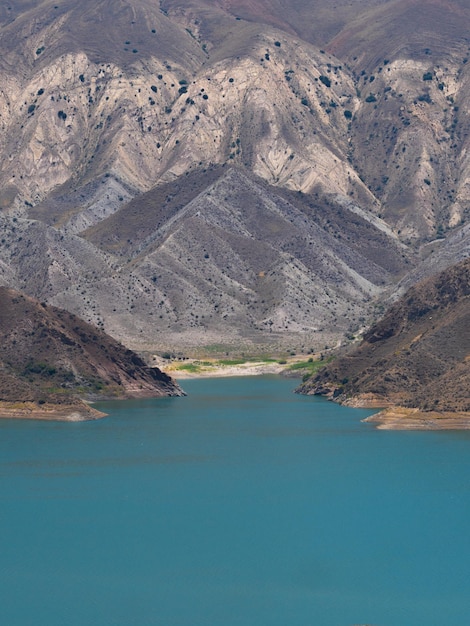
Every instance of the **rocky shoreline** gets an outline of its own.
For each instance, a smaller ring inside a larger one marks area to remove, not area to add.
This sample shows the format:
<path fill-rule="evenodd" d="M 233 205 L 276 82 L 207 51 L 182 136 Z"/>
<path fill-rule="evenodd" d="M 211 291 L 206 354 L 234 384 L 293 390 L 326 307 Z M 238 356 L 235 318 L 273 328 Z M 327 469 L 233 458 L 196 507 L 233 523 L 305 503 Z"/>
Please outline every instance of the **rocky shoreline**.
<path fill-rule="evenodd" d="M 386 430 L 465 430 L 470 429 L 470 412 L 462 411 L 425 411 L 419 408 L 402 407 L 396 399 L 371 393 L 362 393 L 346 399 L 335 398 L 332 392 L 317 394 L 351 408 L 380 409 L 379 412 L 361 421 L 374 425 L 377 429 Z"/>
<path fill-rule="evenodd" d="M 10 402 L 0 401 L 0 419 L 28 419 L 52 421 L 59 421 L 74 422 L 96 420 L 104 417 L 108 414 L 98 411 L 84 402 L 79 402 L 67 405 L 59 405 L 48 403 L 41 404 L 34 402 Z"/>
<path fill-rule="evenodd" d="M 396 406 L 384 409 L 384 410 L 361 421 L 372 424 L 378 429 L 385 430 L 465 430 L 470 429 L 470 412 L 435 412 L 433 411 L 425 412 L 415 408 L 408 408 Z"/>

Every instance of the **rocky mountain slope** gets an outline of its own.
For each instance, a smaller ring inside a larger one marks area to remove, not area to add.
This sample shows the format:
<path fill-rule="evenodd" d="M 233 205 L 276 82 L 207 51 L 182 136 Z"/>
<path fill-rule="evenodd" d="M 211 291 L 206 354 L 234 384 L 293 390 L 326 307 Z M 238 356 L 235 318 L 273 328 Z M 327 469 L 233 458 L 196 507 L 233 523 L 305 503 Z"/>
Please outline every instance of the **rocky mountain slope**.
<path fill-rule="evenodd" d="M 335 360 L 311 379 L 307 380 L 299 389 L 300 393 L 327 395 L 341 402 L 370 406 L 385 406 L 389 404 L 416 408 L 428 412 L 470 412 L 470 258 L 414 286 L 390 309 L 382 320 L 367 332 L 361 345 L 353 352 Z"/>
<path fill-rule="evenodd" d="M 313 18 L 311 6 L 300 2 L 289 11 L 274 3 L 250 3 L 258 22 L 229 14 L 236 7 L 210 7 L 203 3 L 164 3 L 161 9 L 151 0 L 135 0 L 118 4 L 101 2 L 24 4 L 20 12 L 4 11 L 2 30 L 2 161 L 3 205 L 24 211 L 24 202 L 35 205 L 63 184 L 71 191 L 107 173 L 111 177 L 101 194 L 111 195 L 105 211 L 112 211 L 121 196 L 146 190 L 164 180 L 170 180 L 203 163 L 236 161 L 273 184 L 309 191 L 316 189 L 350 196 L 386 218 L 407 237 L 423 237 L 459 224 L 467 209 L 468 75 L 467 71 L 469 10 L 454 2 L 450 8 L 428 0 L 390 2 L 376 8 L 372 2 L 361 2 L 355 20 L 336 26 L 328 42 L 320 21 L 313 33 L 300 28 L 300 18 Z M 275 9 L 277 30 L 266 24 Z M 326 51 L 315 47 L 321 32 Z M 343 6 L 343 20 L 351 18 Z"/>
<path fill-rule="evenodd" d="M 135 354 L 98 329 L 93 327 L 66 311 L 42 304 L 31 298 L 7 288 L 0 288 L 0 414 L 4 414 L 14 403 L 18 403 L 15 408 L 21 412 L 22 403 L 33 403 L 41 412 L 46 404 L 56 406 L 60 415 L 70 412 L 86 416 L 91 413 L 79 398 L 95 399 L 109 397 L 118 398 L 181 395 L 182 391 L 172 379 L 157 368 L 150 368 Z"/>
<path fill-rule="evenodd" d="M 174 183 L 155 188 L 78 236 L 36 221 L 19 218 L 12 224 L 3 218 L 4 243 L 0 250 L 4 282 L 54 304 L 71 310 L 139 350 L 185 348 L 223 343 L 227 349 L 273 351 L 292 346 L 309 348 L 335 342 L 360 330 L 372 310 L 375 297 L 413 266 L 414 257 L 385 223 L 362 212 L 352 201 L 332 200 L 320 206 L 311 196 L 286 191 L 281 194 L 275 188 L 234 168 L 218 168 L 185 178 L 184 199 Z"/>
<path fill-rule="evenodd" d="M 469 10 L 464 2 L 429 0 L 359 0 L 353 4 L 297 1 L 285 5 L 277 0 L 207 2 L 203 0 L 152 0 L 25 2 L 0 7 L 0 230 L 0 282 L 62 307 L 100 326 L 133 348 L 152 350 L 216 345 L 253 349 L 331 345 L 353 335 L 374 316 L 374 297 L 407 287 L 413 281 L 469 255 L 469 193 Z"/>

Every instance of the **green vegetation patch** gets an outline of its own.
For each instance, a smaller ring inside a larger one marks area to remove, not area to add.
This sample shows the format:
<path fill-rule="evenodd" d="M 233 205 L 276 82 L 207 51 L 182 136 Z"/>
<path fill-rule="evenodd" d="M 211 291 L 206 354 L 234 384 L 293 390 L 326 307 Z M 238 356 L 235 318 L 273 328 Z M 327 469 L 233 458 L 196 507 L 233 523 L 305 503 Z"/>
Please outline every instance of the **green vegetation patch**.
<path fill-rule="evenodd" d="M 306 361 L 301 361 L 293 364 L 288 367 L 288 371 L 298 371 L 303 373 L 303 380 L 306 380 L 316 373 L 323 367 L 333 359 L 333 357 L 328 357 L 327 359 L 319 360 L 315 360 L 312 358 L 310 358 Z"/>
<path fill-rule="evenodd" d="M 214 363 L 209 361 L 195 361 L 193 362 L 180 364 L 175 368 L 179 371 L 186 371 L 192 373 L 196 373 L 200 372 L 202 368 L 210 367 L 214 365 Z"/>
<path fill-rule="evenodd" d="M 21 375 L 26 376 L 33 374 L 38 374 L 45 377 L 54 376 L 57 372 L 56 367 L 50 365 L 44 362 L 34 362 L 30 361 L 26 366 Z"/>
<path fill-rule="evenodd" d="M 193 363 L 185 363 L 187 364 L 178 365 L 177 370 L 180 371 L 186 371 L 192 373 L 198 373 L 200 370 L 200 365 L 197 365 Z"/>
<path fill-rule="evenodd" d="M 249 363 L 274 363 L 278 361 L 273 358 L 262 356 L 251 356 L 249 357 L 244 357 L 229 359 L 221 359 L 216 361 L 215 365 L 231 366 L 235 366 L 244 364 Z"/>
<path fill-rule="evenodd" d="M 230 366 L 235 366 L 243 364 L 247 362 L 247 359 L 243 358 L 239 358 L 241 359 L 222 359 L 216 362 L 217 365 Z"/>

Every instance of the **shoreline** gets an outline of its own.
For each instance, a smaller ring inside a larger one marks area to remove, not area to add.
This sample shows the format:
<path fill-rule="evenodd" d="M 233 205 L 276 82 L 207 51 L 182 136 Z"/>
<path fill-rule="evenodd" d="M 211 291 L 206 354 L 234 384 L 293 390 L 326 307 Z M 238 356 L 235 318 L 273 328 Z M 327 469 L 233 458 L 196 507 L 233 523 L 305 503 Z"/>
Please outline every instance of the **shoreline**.
<path fill-rule="evenodd" d="M 361 421 L 374 425 L 376 429 L 387 430 L 470 430 L 470 412 L 461 411 L 459 412 L 452 412 L 422 411 L 417 408 L 408 408 L 397 406 L 391 406 Z"/>
<path fill-rule="evenodd" d="M 260 362 L 254 362 L 234 366 L 214 365 L 201 366 L 200 370 L 196 372 L 168 368 L 165 370 L 170 376 L 176 380 L 180 380 L 202 378 L 217 378 L 226 377 L 249 376 L 256 376 L 270 374 L 279 374 L 286 370 L 287 366 L 278 364 L 268 364 Z"/>
<path fill-rule="evenodd" d="M 86 403 L 69 405 L 56 405 L 49 403 L 40 404 L 33 402 L 12 402 L 0 401 L 0 419 L 25 419 L 49 421 L 77 422 L 97 420 L 106 416 L 107 414 L 99 411 L 90 406 Z"/>
<path fill-rule="evenodd" d="M 212 378 L 246 376 L 275 375 L 283 374 L 295 378 L 301 378 L 306 372 L 313 373 L 313 368 L 319 365 L 321 355 L 307 354 L 297 354 L 299 355 L 284 356 L 276 358 L 262 359 L 251 358 L 234 360 L 236 362 L 225 361 L 221 359 L 192 359 L 167 361 L 159 360 L 155 365 L 176 380 L 180 380 L 200 378 Z"/>
<path fill-rule="evenodd" d="M 340 403 L 344 406 L 355 408 L 377 409 L 378 412 L 360 421 L 373 425 L 378 430 L 418 430 L 422 431 L 429 430 L 470 430 L 470 411 L 426 411 L 419 408 L 410 408 L 401 406 L 399 398 L 391 398 L 368 392 L 356 395 Z"/>

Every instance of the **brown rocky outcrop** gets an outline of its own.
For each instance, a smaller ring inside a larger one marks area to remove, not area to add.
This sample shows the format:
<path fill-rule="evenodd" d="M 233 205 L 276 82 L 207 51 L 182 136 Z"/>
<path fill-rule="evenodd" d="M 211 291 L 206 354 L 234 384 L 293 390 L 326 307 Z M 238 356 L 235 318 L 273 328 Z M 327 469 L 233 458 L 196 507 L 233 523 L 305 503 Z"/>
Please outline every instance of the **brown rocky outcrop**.
<path fill-rule="evenodd" d="M 76 316 L 58 308 L 48 306 L 9 288 L 0 288 L 0 415 L 14 417 L 35 417 L 63 419 L 93 419 L 102 415 L 84 403 L 82 399 L 89 400 L 110 398 L 152 397 L 182 395 L 182 390 L 168 375 L 156 368 L 151 368 L 135 353 L 127 349 L 101 330 L 86 323 Z"/>
<path fill-rule="evenodd" d="M 430 414 L 467 414 L 470 420 L 470 258 L 407 290 L 405 296 L 393 305 L 383 319 L 367 332 L 361 345 L 354 351 L 335 360 L 299 388 L 299 393 L 324 395 L 351 406 L 390 406 L 417 409 L 431 420 Z M 396 420 L 397 412 L 391 409 L 388 414 Z M 406 415 L 417 418 L 415 411 Z"/>

